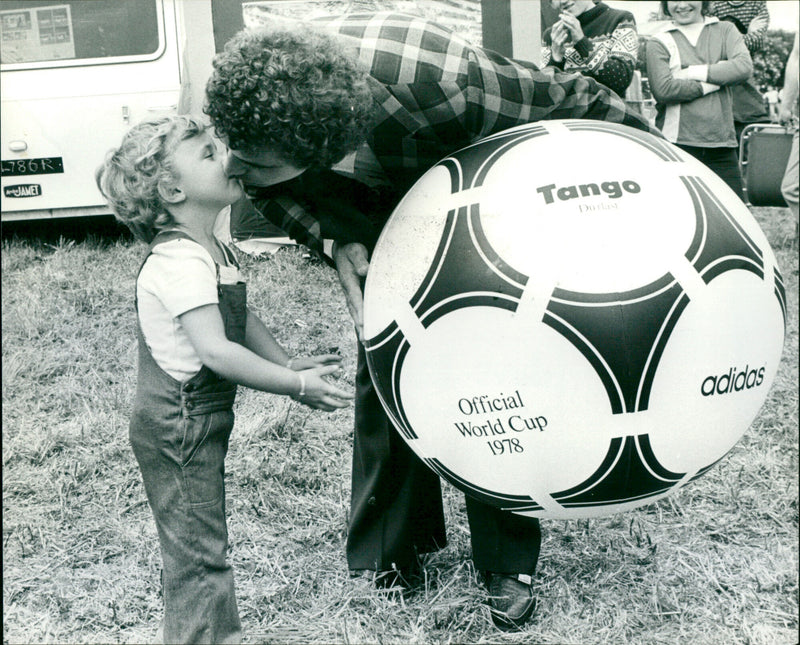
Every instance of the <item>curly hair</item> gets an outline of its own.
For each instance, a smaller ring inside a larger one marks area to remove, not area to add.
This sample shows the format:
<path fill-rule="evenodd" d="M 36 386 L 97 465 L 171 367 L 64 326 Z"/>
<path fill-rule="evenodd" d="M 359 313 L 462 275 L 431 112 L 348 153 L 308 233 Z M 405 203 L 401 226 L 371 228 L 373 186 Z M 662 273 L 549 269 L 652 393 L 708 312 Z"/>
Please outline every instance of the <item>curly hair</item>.
<path fill-rule="evenodd" d="M 365 140 L 376 108 L 368 84 L 368 73 L 355 57 L 347 55 L 340 43 L 331 36 L 311 29 L 289 29 L 284 27 L 240 31 L 213 60 L 214 70 L 207 84 L 205 113 L 209 116 L 218 136 L 233 149 L 253 153 L 265 146 L 272 148 L 287 160 L 300 167 L 329 167 L 357 148 Z"/>
<path fill-rule="evenodd" d="M 169 184 L 176 179 L 172 164 L 172 153 L 179 142 L 199 135 L 205 131 L 205 126 L 193 118 L 186 116 L 170 116 L 144 121 L 134 126 L 125 134 L 119 148 L 110 150 L 107 154 L 104 163 L 96 170 L 95 177 L 98 188 L 108 202 L 116 218 L 128 227 L 137 239 L 149 243 L 154 239 L 158 232 L 174 223 L 159 192 L 159 186 Z"/>

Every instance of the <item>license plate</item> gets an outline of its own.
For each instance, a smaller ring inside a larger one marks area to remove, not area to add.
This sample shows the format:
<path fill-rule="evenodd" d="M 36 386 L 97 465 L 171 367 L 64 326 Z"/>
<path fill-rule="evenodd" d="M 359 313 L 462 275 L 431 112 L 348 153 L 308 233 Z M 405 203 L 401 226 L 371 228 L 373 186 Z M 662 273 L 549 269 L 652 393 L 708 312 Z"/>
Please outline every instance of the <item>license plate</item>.
<path fill-rule="evenodd" d="M 47 158 L 39 158 L 12 160 L 4 160 L 0 161 L 0 176 L 5 177 L 64 173 L 63 164 L 63 159 L 60 157 L 49 157 Z"/>

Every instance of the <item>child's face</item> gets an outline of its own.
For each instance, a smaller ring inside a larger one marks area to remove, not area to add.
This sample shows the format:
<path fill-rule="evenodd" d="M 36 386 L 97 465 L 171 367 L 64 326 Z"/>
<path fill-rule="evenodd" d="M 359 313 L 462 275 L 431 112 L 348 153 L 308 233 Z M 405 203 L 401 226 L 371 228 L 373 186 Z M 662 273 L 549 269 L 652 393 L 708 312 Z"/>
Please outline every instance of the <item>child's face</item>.
<path fill-rule="evenodd" d="M 226 155 L 217 148 L 215 142 L 206 131 L 199 135 L 183 140 L 177 145 L 173 154 L 173 166 L 177 179 L 176 184 L 184 194 L 188 202 L 222 208 L 238 200 L 243 194 L 240 183 L 234 178 L 229 177 L 225 171 Z"/>
<path fill-rule="evenodd" d="M 594 7 L 594 2 L 591 0 L 551 0 L 551 6 L 559 12 L 566 12 L 571 14 L 577 16 Z"/>
<path fill-rule="evenodd" d="M 677 24 L 690 24 L 703 21 L 702 8 L 702 1 L 668 1 L 667 6 L 670 14 Z"/>

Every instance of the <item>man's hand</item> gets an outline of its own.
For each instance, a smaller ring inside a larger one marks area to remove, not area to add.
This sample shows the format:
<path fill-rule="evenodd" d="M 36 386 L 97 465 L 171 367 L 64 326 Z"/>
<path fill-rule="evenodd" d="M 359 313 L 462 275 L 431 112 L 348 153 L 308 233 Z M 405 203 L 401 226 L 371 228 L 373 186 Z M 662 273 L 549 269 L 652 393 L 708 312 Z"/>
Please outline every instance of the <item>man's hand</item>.
<path fill-rule="evenodd" d="M 340 246 L 335 244 L 333 250 L 333 258 L 337 268 L 339 279 L 345 295 L 348 309 L 355 325 L 359 341 L 363 342 L 363 285 L 369 266 L 367 248 L 361 243 L 350 243 Z"/>

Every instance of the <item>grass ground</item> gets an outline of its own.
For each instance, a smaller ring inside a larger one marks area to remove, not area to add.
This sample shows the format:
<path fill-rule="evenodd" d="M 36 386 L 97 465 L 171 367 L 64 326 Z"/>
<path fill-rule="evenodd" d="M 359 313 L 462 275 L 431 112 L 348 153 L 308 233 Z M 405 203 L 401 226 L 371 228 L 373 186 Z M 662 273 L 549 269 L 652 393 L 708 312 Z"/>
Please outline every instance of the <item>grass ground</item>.
<path fill-rule="evenodd" d="M 471 563 L 463 495 L 445 485 L 449 546 L 426 560 L 424 585 L 408 596 L 373 588 L 366 579 L 350 579 L 343 556 L 349 501 L 352 409 L 325 416 L 285 399 L 242 389 L 236 405 L 237 421 L 227 464 L 230 552 L 247 643 L 503 643 L 780 644 L 798 641 L 798 256 L 793 224 L 782 209 L 755 209 L 787 279 L 788 332 L 781 368 L 761 414 L 731 454 L 697 483 L 660 502 L 626 514 L 584 521 L 545 521 L 542 553 L 535 581 L 539 602 L 538 618 L 521 633 L 503 634 L 494 629 Z M 153 639 L 161 613 L 158 579 L 160 556 L 153 522 L 127 438 L 127 423 L 135 377 L 135 339 L 131 295 L 142 247 L 125 240 L 103 238 L 49 243 L 31 236 L 2 243 L 3 643 L 142 643 Z M 352 331 L 334 273 L 291 248 L 268 258 L 245 258 L 251 302 L 291 352 L 316 353 L 338 347 L 345 359 L 345 384 L 351 385 L 355 361 Z"/>

